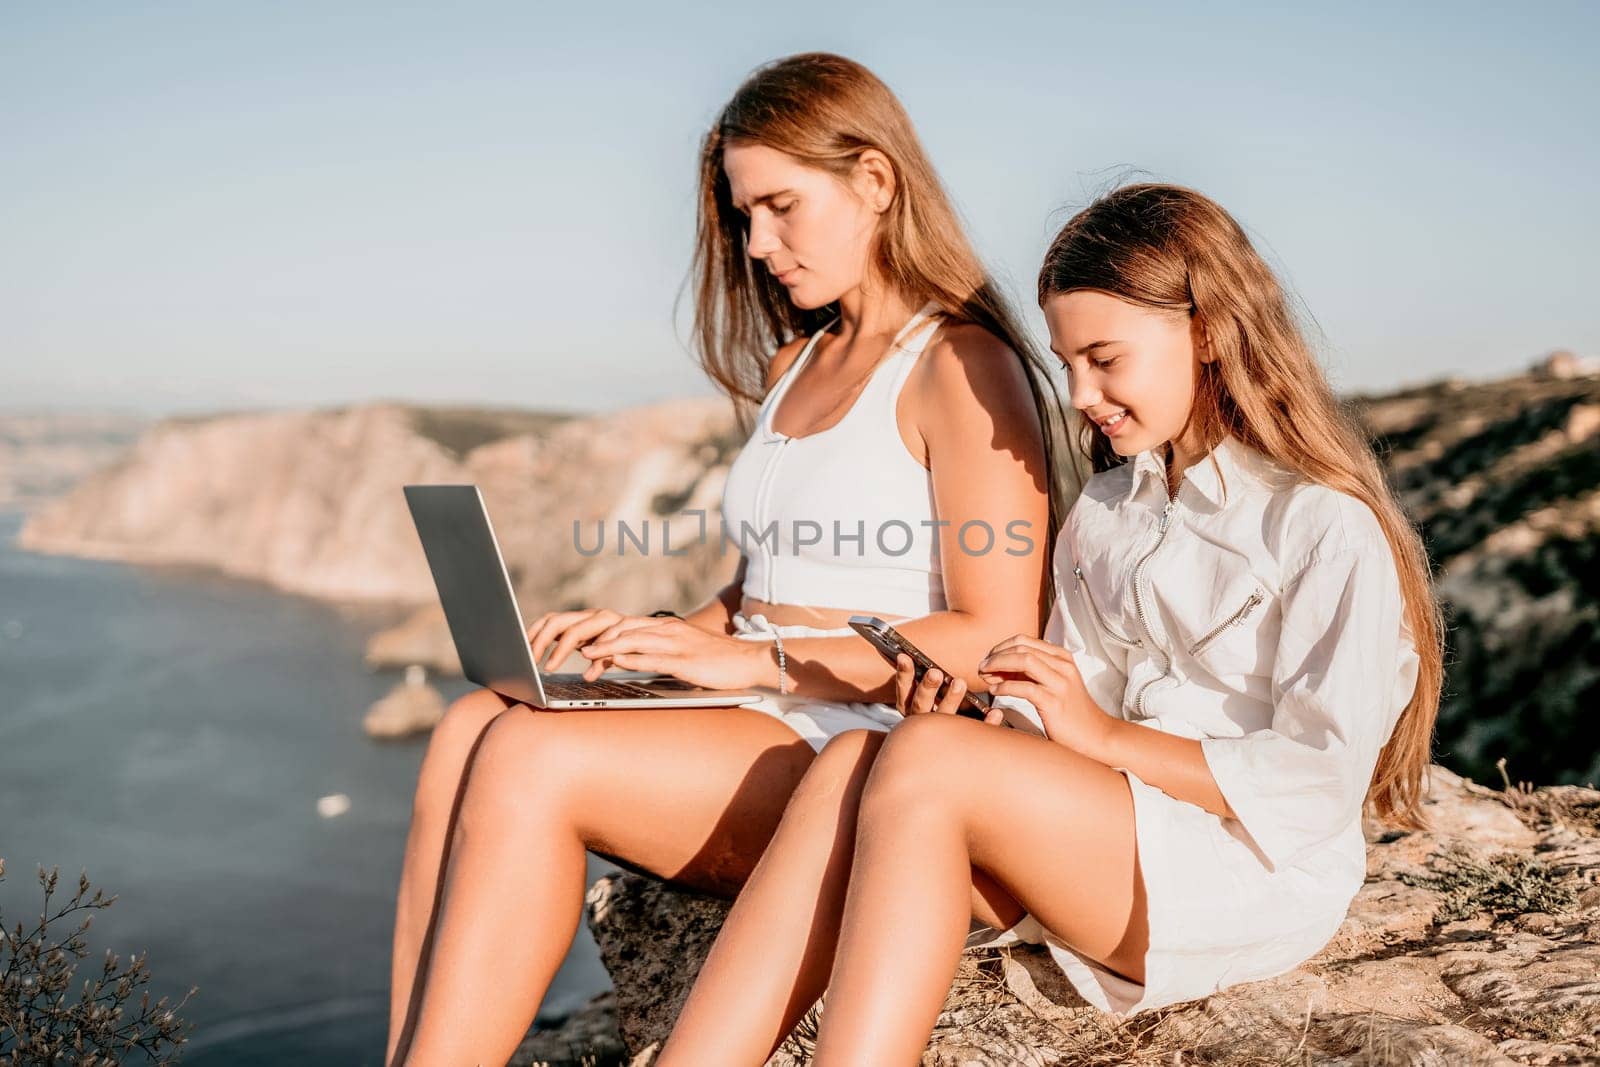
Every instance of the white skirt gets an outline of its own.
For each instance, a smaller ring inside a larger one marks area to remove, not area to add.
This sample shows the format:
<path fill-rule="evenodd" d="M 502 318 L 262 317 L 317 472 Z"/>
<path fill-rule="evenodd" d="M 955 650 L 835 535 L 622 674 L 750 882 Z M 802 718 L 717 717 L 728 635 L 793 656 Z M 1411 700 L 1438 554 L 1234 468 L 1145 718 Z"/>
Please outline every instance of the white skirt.
<path fill-rule="evenodd" d="M 1322 850 L 1293 867 L 1270 872 L 1241 826 L 1146 784 L 1133 772 L 1117 767 L 1126 777 L 1133 795 L 1139 863 L 1148 901 L 1149 942 L 1143 984 L 1131 982 L 1081 953 L 1044 928 L 1030 915 L 1002 933 L 977 924 L 967 943 L 972 947 L 1022 942 L 1045 945 L 1064 974 L 1084 1000 L 1103 1011 L 1125 1015 L 1204 997 L 1236 984 L 1273 977 L 1293 969 L 1324 947 L 1337 931 L 1365 877 L 1365 841 L 1358 821 Z"/>
<path fill-rule="evenodd" d="M 832 737 L 849 730 L 866 729 L 886 732 L 903 719 L 896 707 L 883 703 L 836 701 L 772 692 L 761 700 L 745 707 L 771 715 L 781 721 L 819 752 Z M 830 637 L 854 635 L 855 631 L 847 627 L 828 629 L 799 625 L 774 626 L 760 613 L 748 618 L 742 612 L 735 613 L 731 621 L 738 639 L 772 642 L 775 632 L 785 639 L 809 637 Z"/>

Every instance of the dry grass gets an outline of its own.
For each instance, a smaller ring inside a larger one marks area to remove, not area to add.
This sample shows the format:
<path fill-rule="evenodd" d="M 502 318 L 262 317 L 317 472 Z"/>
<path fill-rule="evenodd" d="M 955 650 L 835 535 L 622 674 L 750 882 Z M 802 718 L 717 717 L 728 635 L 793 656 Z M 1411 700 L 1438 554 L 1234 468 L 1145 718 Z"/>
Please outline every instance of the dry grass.
<path fill-rule="evenodd" d="M 1542 912 L 1556 915 L 1571 908 L 1577 903 L 1572 889 L 1560 882 L 1549 868 L 1531 857 L 1507 852 L 1483 858 L 1457 846 L 1436 857 L 1432 874 L 1398 873 L 1400 882 L 1441 893 L 1443 901 L 1433 921 L 1438 925 L 1486 913 L 1496 916 Z"/>
<path fill-rule="evenodd" d="M 1506 759 L 1502 757 L 1495 765 L 1504 783 L 1504 791 L 1495 795 L 1513 810 L 1526 825 L 1533 829 L 1565 828 L 1587 837 L 1600 837 L 1600 792 L 1579 786 L 1549 786 L 1538 788 L 1527 782 L 1512 783 L 1507 772 Z"/>
<path fill-rule="evenodd" d="M 1532 1012 L 1518 1017 L 1515 1021 L 1504 1024 L 1508 1036 L 1560 1042 L 1575 1041 L 1595 1049 L 1600 1022 L 1595 1006 L 1568 1005 L 1564 1007 Z"/>

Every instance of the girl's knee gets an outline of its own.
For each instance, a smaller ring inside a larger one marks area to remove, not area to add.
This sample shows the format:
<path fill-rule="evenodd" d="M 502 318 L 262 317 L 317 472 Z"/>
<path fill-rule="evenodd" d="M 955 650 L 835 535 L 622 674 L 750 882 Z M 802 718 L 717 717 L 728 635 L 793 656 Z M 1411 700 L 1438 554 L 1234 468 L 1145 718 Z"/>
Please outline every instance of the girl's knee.
<path fill-rule="evenodd" d="M 939 713 L 927 713 L 909 716 L 893 728 L 887 736 L 880 759 L 896 762 L 908 762 L 920 766 L 935 762 L 946 762 L 953 751 L 959 752 L 962 731 L 978 725 L 969 720 L 965 720 L 952 715 Z"/>
<path fill-rule="evenodd" d="M 865 818 L 870 812 L 891 813 L 904 810 L 928 811 L 939 805 L 951 777 L 962 774 L 959 735 L 963 727 L 973 725 L 943 714 L 930 713 L 913 716 L 898 725 L 888 734 L 874 760 L 862 798 L 862 813 Z"/>

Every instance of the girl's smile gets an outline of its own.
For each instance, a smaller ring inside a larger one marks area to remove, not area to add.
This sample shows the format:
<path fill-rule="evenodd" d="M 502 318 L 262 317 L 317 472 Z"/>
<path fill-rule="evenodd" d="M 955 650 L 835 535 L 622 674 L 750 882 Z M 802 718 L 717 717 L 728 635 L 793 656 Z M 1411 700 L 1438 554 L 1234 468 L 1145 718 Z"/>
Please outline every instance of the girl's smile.
<path fill-rule="evenodd" d="M 1131 418 L 1130 414 L 1126 409 L 1099 416 L 1090 415 L 1090 417 L 1108 437 L 1114 436 L 1126 428 Z"/>

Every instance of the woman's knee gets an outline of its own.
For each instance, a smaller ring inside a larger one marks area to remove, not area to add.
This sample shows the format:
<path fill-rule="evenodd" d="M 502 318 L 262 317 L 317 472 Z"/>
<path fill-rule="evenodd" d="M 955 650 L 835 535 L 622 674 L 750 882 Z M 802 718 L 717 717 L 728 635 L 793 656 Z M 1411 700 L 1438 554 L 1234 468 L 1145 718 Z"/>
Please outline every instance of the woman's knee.
<path fill-rule="evenodd" d="M 868 729 L 852 729 L 836 735 L 828 740 L 811 764 L 808 773 L 815 774 L 820 777 L 843 774 L 847 775 L 855 773 L 864 766 L 869 766 L 881 748 L 888 734 L 884 731 Z"/>
<path fill-rule="evenodd" d="M 479 688 L 467 693 L 452 702 L 432 733 L 429 745 L 429 756 L 437 750 L 452 755 L 465 755 L 475 744 L 494 719 L 511 705 L 512 701 L 491 690 Z"/>
<path fill-rule="evenodd" d="M 453 701 L 430 736 L 414 799 L 414 815 L 428 816 L 447 812 L 452 804 L 477 746 L 494 719 L 505 711 L 511 702 L 488 689 L 477 689 Z"/>
<path fill-rule="evenodd" d="M 815 805 L 821 803 L 837 804 L 838 798 L 845 795 L 858 795 L 886 736 L 885 732 L 866 729 L 855 729 L 840 733 L 829 740 L 811 762 L 790 800 L 789 807 Z"/>
<path fill-rule="evenodd" d="M 467 783 L 467 802 L 508 812 L 535 808 L 546 815 L 569 799 L 594 755 L 588 739 L 597 735 L 573 728 L 580 713 L 536 711 L 524 705 L 513 705 L 491 719 L 478 742 Z"/>

